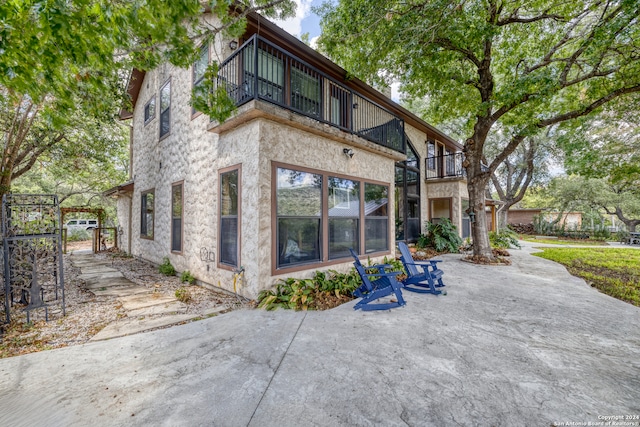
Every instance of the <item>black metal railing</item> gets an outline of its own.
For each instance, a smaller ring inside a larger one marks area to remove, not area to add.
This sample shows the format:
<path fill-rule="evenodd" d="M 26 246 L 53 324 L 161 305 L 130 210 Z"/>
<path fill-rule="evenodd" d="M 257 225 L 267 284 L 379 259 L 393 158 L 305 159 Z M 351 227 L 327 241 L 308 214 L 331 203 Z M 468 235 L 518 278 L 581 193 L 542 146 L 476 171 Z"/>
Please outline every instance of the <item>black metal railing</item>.
<path fill-rule="evenodd" d="M 457 153 L 429 157 L 425 159 L 425 171 L 426 169 L 425 179 L 435 179 L 451 177 L 466 177 L 466 171 L 463 166 L 464 155 L 461 151 Z"/>
<path fill-rule="evenodd" d="M 238 106 L 254 99 L 263 100 L 354 134 L 380 145 L 404 153 L 406 152 L 406 139 L 403 119 L 397 116 L 359 93 L 352 90 L 326 75 L 309 64 L 261 37 L 254 35 L 248 40 L 232 55 L 220 65 L 216 85 L 222 85 Z"/>

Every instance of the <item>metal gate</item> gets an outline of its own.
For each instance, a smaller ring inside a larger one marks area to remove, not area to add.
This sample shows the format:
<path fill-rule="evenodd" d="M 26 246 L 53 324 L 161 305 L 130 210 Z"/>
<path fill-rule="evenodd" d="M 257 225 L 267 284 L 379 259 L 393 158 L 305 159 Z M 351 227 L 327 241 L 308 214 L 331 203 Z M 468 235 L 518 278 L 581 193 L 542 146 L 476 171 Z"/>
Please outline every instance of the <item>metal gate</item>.
<path fill-rule="evenodd" d="M 2 267 L 5 318 L 8 324 L 11 320 L 11 306 L 22 305 L 29 323 L 31 310 L 44 309 L 46 321 L 48 318 L 48 308 L 53 305 L 61 305 L 62 312 L 65 316 L 63 263 L 61 241 L 61 224 L 58 200 L 57 195 L 5 194 L 2 201 L 2 232 L 3 248 Z"/>

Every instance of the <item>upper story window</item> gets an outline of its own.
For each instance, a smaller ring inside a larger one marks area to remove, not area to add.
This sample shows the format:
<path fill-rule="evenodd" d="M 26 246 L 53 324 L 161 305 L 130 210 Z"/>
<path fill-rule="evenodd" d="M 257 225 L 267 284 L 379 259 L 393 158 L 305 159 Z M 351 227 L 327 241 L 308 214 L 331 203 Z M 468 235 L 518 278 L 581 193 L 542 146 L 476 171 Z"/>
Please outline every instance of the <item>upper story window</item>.
<path fill-rule="evenodd" d="M 307 115 L 320 117 L 321 93 L 321 83 L 320 76 L 311 70 L 295 68 L 291 67 L 291 107 L 300 111 Z"/>
<path fill-rule="evenodd" d="M 277 51 L 271 53 L 259 48 L 257 61 L 258 69 L 258 94 L 279 103 L 284 103 L 284 60 L 281 53 Z M 248 85 L 247 90 L 251 93 L 254 87 L 253 80 L 255 77 L 255 61 L 253 53 L 254 46 L 243 51 L 243 59 L 245 75 L 245 80 L 252 83 Z"/>
<path fill-rule="evenodd" d="M 156 98 L 155 95 L 145 104 L 144 111 L 144 124 L 146 125 L 155 118 L 156 111 L 155 113 Z"/>
<path fill-rule="evenodd" d="M 161 138 L 169 134 L 170 130 L 170 116 L 171 94 L 171 82 L 169 79 L 160 90 L 160 138 Z"/>
<path fill-rule="evenodd" d="M 200 49 L 200 54 L 193 66 L 193 89 L 196 94 L 200 94 L 204 89 L 203 80 L 204 82 L 204 76 L 210 61 L 210 54 L 209 45 L 205 43 Z M 192 115 L 197 113 L 196 109 L 192 107 Z"/>

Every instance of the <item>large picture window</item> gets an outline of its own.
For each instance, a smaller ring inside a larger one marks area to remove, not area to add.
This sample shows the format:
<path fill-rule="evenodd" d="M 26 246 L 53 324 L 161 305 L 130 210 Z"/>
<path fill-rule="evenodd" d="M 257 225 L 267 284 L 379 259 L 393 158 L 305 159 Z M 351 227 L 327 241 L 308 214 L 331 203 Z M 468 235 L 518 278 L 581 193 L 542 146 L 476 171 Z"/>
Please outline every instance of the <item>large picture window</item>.
<path fill-rule="evenodd" d="M 389 246 L 388 235 L 388 187 L 383 185 L 365 183 L 365 253 L 368 253 L 388 250 Z"/>
<path fill-rule="evenodd" d="M 141 193 L 141 211 L 140 234 L 141 238 L 153 239 L 154 235 L 154 190 L 151 190 Z"/>
<path fill-rule="evenodd" d="M 171 88 L 170 81 L 167 81 L 160 91 L 160 137 L 166 136 L 170 131 L 170 115 L 171 93 Z"/>
<path fill-rule="evenodd" d="M 240 225 L 239 221 L 240 203 L 240 167 L 229 170 L 220 172 L 220 228 L 219 251 L 219 264 L 234 267 L 239 267 L 239 247 Z"/>
<path fill-rule="evenodd" d="M 312 262 L 317 262 L 321 260 L 320 236 L 321 228 L 322 198 L 322 175 L 282 168 L 278 168 L 276 180 L 277 186 L 276 197 L 278 248 L 278 266 Z"/>
<path fill-rule="evenodd" d="M 274 166 L 275 197 L 276 201 L 275 216 L 275 239 L 274 256 L 275 268 L 280 269 L 306 264 L 321 263 L 349 257 L 351 249 L 360 254 L 389 251 L 388 186 L 364 181 L 355 178 L 336 176 L 313 170 L 301 170 L 297 168 L 284 166 Z"/>
<path fill-rule="evenodd" d="M 183 220 L 183 183 L 177 183 L 172 186 L 171 228 L 171 252 L 182 252 Z"/>
<path fill-rule="evenodd" d="M 328 177 L 328 191 L 329 245 L 329 259 L 341 258 L 350 256 L 349 248 L 353 248 L 359 254 L 359 228 L 360 206 L 360 183 L 349 179 L 333 177 Z"/>

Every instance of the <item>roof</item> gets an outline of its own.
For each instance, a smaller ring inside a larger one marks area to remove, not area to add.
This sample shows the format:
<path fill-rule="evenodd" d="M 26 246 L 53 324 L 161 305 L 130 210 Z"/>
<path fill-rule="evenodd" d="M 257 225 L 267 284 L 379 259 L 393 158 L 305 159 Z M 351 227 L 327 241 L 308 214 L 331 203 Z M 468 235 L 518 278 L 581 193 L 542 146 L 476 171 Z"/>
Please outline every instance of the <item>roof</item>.
<path fill-rule="evenodd" d="M 405 122 L 417 129 L 422 131 L 429 137 L 445 143 L 459 150 L 463 148 L 461 144 L 392 100 L 374 88 L 357 78 L 350 76 L 348 72 L 324 56 L 264 17 L 256 13 L 250 13 L 247 17 L 247 30 L 242 38 L 247 39 L 256 33 L 263 37 L 272 41 L 281 47 L 295 55 L 302 58 L 328 75 L 340 81 L 348 87 L 367 96 L 375 102 L 386 108 L 393 113 L 403 118 Z M 143 70 L 133 69 L 130 75 L 127 88 L 127 92 L 130 98 L 132 107 L 135 108 L 145 75 Z M 132 118 L 132 112 L 123 108 L 120 113 L 120 118 L 124 120 Z"/>
<path fill-rule="evenodd" d="M 134 183 L 132 180 L 125 183 L 118 185 L 107 190 L 103 192 L 103 195 L 107 197 L 110 196 L 116 196 L 121 193 L 128 192 L 132 192 L 134 188 Z"/>

